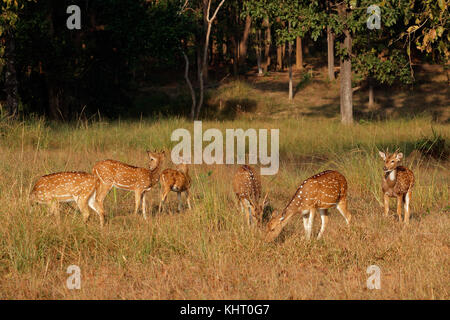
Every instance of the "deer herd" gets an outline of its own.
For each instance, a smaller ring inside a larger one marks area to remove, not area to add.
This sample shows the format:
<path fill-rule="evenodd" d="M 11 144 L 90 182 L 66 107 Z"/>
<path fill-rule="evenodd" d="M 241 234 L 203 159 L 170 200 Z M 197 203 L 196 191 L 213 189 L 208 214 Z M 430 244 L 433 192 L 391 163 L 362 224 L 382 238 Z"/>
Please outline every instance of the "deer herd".
<path fill-rule="evenodd" d="M 105 222 L 105 211 L 103 203 L 112 187 L 135 192 L 135 215 L 141 206 L 143 218 L 147 220 L 146 205 L 146 192 L 160 184 L 161 188 L 161 196 L 159 206 L 160 213 L 170 191 L 176 192 L 178 197 L 178 211 L 182 209 L 181 193 L 185 193 L 187 205 L 191 210 L 190 193 L 191 179 L 189 175 L 188 165 L 184 163 L 179 164 L 176 169 L 161 170 L 165 157 L 165 151 L 147 152 L 149 164 L 147 168 L 137 167 L 115 160 L 105 160 L 95 163 L 91 174 L 86 172 L 59 172 L 39 177 L 30 194 L 30 201 L 48 205 L 58 222 L 60 218 L 58 207 L 59 202 L 76 202 L 85 223 L 90 216 L 89 207 L 98 214 L 101 227 Z M 339 171 L 327 170 L 316 174 L 301 183 L 288 203 L 282 211 L 274 211 L 266 227 L 266 241 L 274 241 L 293 215 L 301 214 L 307 239 L 311 238 L 315 214 L 320 213 L 321 223 L 318 239 L 322 237 L 328 222 L 328 209 L 336 208 L 349 226 L 352 216 L 347 207 L 347 194 L 348 188 L 346 179 Z M 414 174 L 409 168 L 399 165 L 404 155 L 397 151 L 391 154 L 379 151 L 379 154 L 384 161 L 382 181 L 381 185 L 384 198 L 384 217 L 389 214 L 389 197 L 397 197 L 397 213 L 400 223 L 402 220 L 402 205 L 404 209 L 404 223 L 409 224 L 411 195 L 414 184 Z M 262 197 L 261 177 L 255 169 L 248 165 L 242 165 L 235 172 L 232 182 L 232 188 L 242 212 L 245 216 L 249 226 L 262 226 L 264 209 L 267 205 L 267 193 Z"/>

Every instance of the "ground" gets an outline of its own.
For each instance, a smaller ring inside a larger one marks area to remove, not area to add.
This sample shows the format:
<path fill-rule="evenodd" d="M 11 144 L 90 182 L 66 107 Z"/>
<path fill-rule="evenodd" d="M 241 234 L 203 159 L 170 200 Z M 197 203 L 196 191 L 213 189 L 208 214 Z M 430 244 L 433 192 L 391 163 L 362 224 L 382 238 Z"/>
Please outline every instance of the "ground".
<path fill-rule="evenodd" d="M 450 271 L 449 162 L 447 158 L 431 158 L 418 150 L 424 139 L 445 138 L 447 149 L 450 130 L 448 123 L 448 88 L 444 76 L 418 84 L 413 90 L 377 88 L 375 109 L 367 110 L 364 103 L 367 93 L 363 88 L 355 92 L 356 124 L 343 127 L 339 121 L 337 83 L 326 83 L 322 72 L 313 70 L 312 79 L 298 72 L 295 83 L 300 83 L 293 103 L 287 102 L 286 74 L 223 83 L 209 92 L 208 106 L 213 109 L 203 121 L 203 130 L 215 127 L 224 133 L 226 128 L 280 129 L 280 170 L 276 175 L 262 177 L 263 192 L 269 191 L 270 209 L 283 209 L 303 180 L 325 169 L 339 170 L 348 180 L 348 203 L 354 219 L 349 227 L 335 209 L 330 210 L 330 221 L 322 240 L 306 241 L 301 219 L 292 219 L 275 243 L 264 242 L 264 229 L 249 229 L 240 213 L 229 183 L 236 165 L 191 165 L 193 209 L 176 213 L 176 195 L 170 194 L 168 211 L 158 214 L 159 186 L 149 193 L 151 214 L 148 220 L 133 215 L 134 195 L 126 191 L 112 190 L 106 200 L 107 224 L 102 230 L 94 213 L 86 225 L 75 207 L 66 204 L 61 207 L 62 222 L 58 225 L 46 207 L 29 204 L 28 195 L 38 176 L 58 171 L 71 170 L 91 171 L 95 161 L 110 158 L 141 166 L 147 166 L 145 150 L 169 149 L 176 144 L 170 141 L 171 132 L 178 128 L 193 129 L 190 121 L 178 118 L 143 119 L 134 121 L 98 121 L 67 124 L 48 124 L 38 119 L 16 123 L 2 122 L 0 128 L 0 206 L 0 299 L 373 299 L 448 299 Z M 405 226 L 396 219 L 394 199 L 389 217 L 383 217 L 381 188 L 382 162 L 377 149 L 400 148 L 405 154 L 404 164 L 414 172 L 416 181 L 412 197 L 411 225 Z M 69 290 L 66 285 L 69 265 L 78 265 L 81 271 L 81 290 Z M 367 289 L 367 267 L 377 265 L 381 271 L 381 290 Z M 314 229 L 316 235 L 321 221 L 316 218 Z M 174 167 L 169 159 L 163 167 Z"/>

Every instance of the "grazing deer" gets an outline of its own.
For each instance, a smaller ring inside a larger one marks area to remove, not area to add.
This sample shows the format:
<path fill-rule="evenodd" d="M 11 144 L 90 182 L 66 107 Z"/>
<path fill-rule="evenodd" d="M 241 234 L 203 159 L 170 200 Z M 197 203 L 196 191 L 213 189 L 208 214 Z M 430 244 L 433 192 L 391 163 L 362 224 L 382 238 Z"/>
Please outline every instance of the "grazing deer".
<path fill-rule="evenodd" d="M 142 212 L 145 219 L 147 218 L 146 211 L 146 192 L 150 190 L 159 180 L 159 172 L 165 157 L 165 152 L 153 152 L 147 151 L 149 159 L 149 168 L 144 168 L 132 166 L 115 160 L 105 160 L 97 162 L 93 168 L 93 174 L 99 178 L 99 187 L 97 191 L 97 198 L 103 209 L 103 203 L 106 196 L 112 187 L 135 192 L 135 208 L 134 213 L 136 215 L 142 202 Z"/>
<path fill-rule="evenodd" d="M 258 226 L 262 221 L 263 210 L 267 196 L 266 194 L 262 203 L 260 202 L 262 190 L 260 175 L 251 167 L 247 165 L 242 165 L 236 172 L 233 178 L 233 190 L 238 200 L 242 213 L 244 213 L 246 207 L 248 211 L 248 225 L 252 225 L 253 218 Z"/>
<path fill-rule="evenodd" d="M 410 203 L 412 194 L 412 190 L 415 180 L 413 172 L 408 168 L 398 165 L 403 157 L 403 153 L 394 152 L 393 154 L 386 153 L 379 151 L 379 154 L 384 161 L 382 184 L 382 189 L 384 197 L 384 216 L 388 216 L 389 210 L 389 197 L 397 197 L 397 214 L 401 223 L 402 219 L 402 203 L 404 206 L 404 220 L 405 224 L 409 224 L 410 210 Z"/>
<path fill-rule="evenodd" d="M 162 194 L 159 206 L 159 212 L 162 212 L 162 207 L 170 191 L 173 191 L 177 193 L 178 201 L 178 211 L 182 210 L 181 209 L 181 193 L 185 191 L 188 208 L 191 209 L 189 189 L 191 184 L 191 179 L 189 175 L 188 168 L 187 164 L 183 163 L 177 165 L 177 169 L 165 169 L 161 174 L 160 179 Z"/>
<path fill-rule="evenodd" d="M 349 226 L 351 219 L 351 214 L 347 208 L 347 182 L 344 176 L 340 172 L 328 170 L 317 174 L 303 181 L 288 204 L 280 214 L 275 214 L 269 222 L 268 227 L 266 240 L 271 241 L 276 238 L 293 215 L 298 214 L 302 215 L 307 239 L 311 238 L 314 216 L 318 210 L 321 216 L 321 228 L 318 237 L 319 240 L 324 233 L 328 220 L 328 209 L 336 207 L 343 216 Z"/>
<path fill-rule="evenodd" d="M 85 172 L 59 172 L 40 177 L 35 184 L 31 192 L 30 197 L 31 201 L 49 205 L 50 209 L 59 223 L 60 218 L 58 208 L 58 203 L 75 201 L 77 205 L 82 213 L 84 222 L 88 220 L 90 214 L 88 207 L 90 207 L 99 214 L 100 221 L 100 225 L 104 226 L 104 212 L 102 207 L 96 198 L 96 190 L 99 180 L 94 176 Z"/>

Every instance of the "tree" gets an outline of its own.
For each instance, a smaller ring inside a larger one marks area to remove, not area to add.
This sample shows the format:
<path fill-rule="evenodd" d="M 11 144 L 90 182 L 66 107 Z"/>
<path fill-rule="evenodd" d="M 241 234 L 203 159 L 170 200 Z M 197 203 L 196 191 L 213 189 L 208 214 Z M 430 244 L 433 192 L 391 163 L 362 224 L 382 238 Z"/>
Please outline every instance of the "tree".
<path fill-rule="evenodd" d="M 307 32 L 311 32 L 311 35 L 315 41 L 319 33 L 314 26 L 316 22 L 315 15 L 311 15 L 312 11 L 308 1 L 300 1 L 292 0 L 278 1 L 272 0 L 271 14 L 279 20 L 275 27 L 275 30 L 277 34 L 277 42 L 278 48 L 282 48 L 281 44 L 288 42 L 288 58 L 289 90 L 288 99 L 293 100 L 293 85 L 292 60 L 292 45 L 298 38 L 302 38 Z M 278 51 L 278 58 L 279 60 L 281 55 Z M 297 43 L 297 48 L 302 47 Z M 298 61 L 297 65 L 303 63 Z M 288 25 L 287 29 L 284 25 Z M 300 58 L 298 54 L 296 58 Z M 281 60 L 277 62 L 280 64 Z"/>
<path fill-rule="evenodd" d="M 3 67 L 5 67 L 5 82 L 6 104 L 7 114 L 13 118 L 18 114 L 18 85 L 15 62 L 16 49 L 15 38 L 15 30 L 19 11 L 22 6 L 24 1 L 0 0 L 0 41 L 2 44 L 0 48 L 0 73 Z"/>
<path fill-rule="evenodd" d="M 204 20 L 206 23 L 206 31 L 202 55 L 199 58 L 198 76 L 199 80 L 199 99 L 197 104 L 195 108 L 196 109 L 192 108 L 190 116 L 192 120 L 198 119 L 203 105 L 204 95 L 204 71 L 207 67 L 208 57 L 208 50 L 212 24 L 216 18 L 217 14 L 222 6 L 226 0 L 221 0 L 214 11 L 211 16 L 211 4 L 212 0 L 207 0 L 207 7 L 205 12 L 204 10 Z M 187 10 L 187 6 L 188 0 L 186 0 L 185 5 L 182 9 L 182 12 Z M 188 85 L 191 90 L 192 86 L 188 80 Z M 188 59 L 186 65 L 188 70 Z M 185 71 L 185 79 L 187 73 L 188 71 Z M 195 100 L 195 96 L 193 96 L 193 103 Z M 205 1 L 202 2 L 205 3 Z M 192 90 L 191 91 L 192 96 Z"/>
<path fill-rule="evenodd" d="M 351 62 L 352 46 L 352 37 L 350 27 L 347 23 L 351 14 L 349 5 L 345 3 L 341 3 L 337 5 L 339 16 L 343 24 L 343 33 L 344 39 L 341 43 L 341 50 L 342 52 L 340 60 L 340 100 L 341 120 L 343 124 L 351 124 L 353 121 L 352 80 L 352 66 Z"/>
<path fill-rule="evenodd" d="M 269 69 L 271 63 L 270 50 L 272 42 L 272 35 L 271 28 L 272 26 L 270 22 L 273 18 L 274 8 L 277 4 L 272 0 L 249 0 L 244 2 L 243 14 L 251 16 L 254 22 L 258 29 L 257 32 L 258 36 L 257 37 L 258 41 L 263 42 L 264 46 L 264 52 L 261 48 L 259 53 L 262 59 L 262 51 L 264 53 L 264 57 L 261 66 L 264 73 L 267 73 Z M 261 31 L 259 30 L 264 29 L 264 41 L 262 41 Z M 259 46 L 259 43 L 256 45 Z"/>

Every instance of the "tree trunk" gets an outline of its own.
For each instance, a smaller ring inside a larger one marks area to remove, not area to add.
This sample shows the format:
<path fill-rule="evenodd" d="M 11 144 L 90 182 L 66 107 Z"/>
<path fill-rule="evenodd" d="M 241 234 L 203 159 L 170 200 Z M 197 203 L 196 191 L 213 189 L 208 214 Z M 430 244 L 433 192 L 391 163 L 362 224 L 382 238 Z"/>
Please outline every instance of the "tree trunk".
<path fill-rule="evenodd" d="M 276 65 L 277 71 L 281 71 L 283 66 L 283 65 L 282 46 L 283 45 L 279 44 L 277 46 L 277 67 Z M 276 18 L 277 23 L 280 23 L 281 19 L 280 18 Z"/>
<path fill-rule="evenodd" d="M 350 31 L 347 27 L 343 32 L 345 37 L 343 43 L 341 43 L 341 48 L 345 49 L 345 54 L 341 57 L 340 62 L 340 99 L 341 121 L 344 124 L 351 124 L 353 121 L 353 115 L 352 94 L 353 94 L 351 81 L 352 79 L 351 52 L 352 54 L 352 40 Z M 348 5 L 343 2 L 338 5 L 338 12 L 341 18 L 346 21 L 348 17 Z"/>
<path fill-rule="evenodd" d="M 256 54 L 257 60 L 258 76 L 262 76 L 264 73 L 263 74 L 262 63 L 262 59 L 261 55 L 262 51 L 261 42 L 262 35 L 261 33 L 261 29 L 258 29 L 257 31 L 256 38 L 257 36 Z"/>
<path fill-rule="evenodd" d="M 330 81 L 331 81 L 335 80 L 334 69 L 334 36 L 329 26 L 327 26 L 327 36 L 328 66 L 328 77 Z"/>
<path fill-rule="evenodd" d="M 195 115 L 196 99 L 195 92 L 193 88 L 192 84 L 189 78 L 189 60 L 187 56 L 184 51 L 182 51 L 185 61 L 185 72 L 184 76 L 187 83 L 188 87 L 190 91 L 192 102 L 190 116 L 190 118 L 193 122 L 195 119 Z"/>
<path fill-rule="evenodd" d="M 369 79 L 369 99 L 368 108 L 371 109 L 373 107 L 374 103 L 374 93 L 373 86 L 370 81 Z"/>
<path fill-rule="evenodd" d="M 208 23 L 205 40 L 204 47 L 202 66 L 201 71 L 199 75 L 199 82 L 200 88 L 199 103 L 198 103 L 195 117 L 197 120 L 200 114 L 203 103 L 204 97 L 204 84 L 206 81 L 203 73 L 205 69 L 205 66 L 207 66 L 208 57 L 207 52 L 208 54 L 208 48 L 211 29 L 212 23 L 212 21 L 209 21 Z"/>
<path fill-rule="evenodd" d="M 252 20 L 250 16 L 247 16 L 246 18 L 244 31 L 242 39 L 239 45 L 239 66 L 241 70 L 245 69 L 246 57 L 247 59 L 248 40 L 250 33 L 251 24 Z"/>
<path fill-rule="evenodd" d="M 207 20 L 208 16 L 208 2 L 212 0 L 202 0 L 203 8 L 203 34 L 207 33 L 208 25 L 209 24 Z M 207 82 L 208 78 L 208 57 L 207 53 L 208 47 L 207 49 L 207 44 L 202 41 L 203 43 L 202 42 L 204 49 L 206 45 L 206 64 L 203 64 L 202 67 L 203 68 L 202 71 L 204 81 Z"/>
<path fill-rule="evenodd" d="M 303 67 L 303 56 L 302 45 L 302 41 L 301 37 L 297 37 L 296 40 L 296 69 L 301 70 Z"/>
<path fill-rule="evenodd" d="M 5 80 L 6 106 L 7 111 L 9 116 L 16 117 L 18 110 L 18 87 L 17 76 L 15 66 L 15 41 L 13 33 L 10 31 L 6 31 L 5 51 L 4 56 L 6 65 Z"/>
<path fill-rule="evenodd" d="M 292 63 L 291 59 L 292 53 L 292 42 L 289 41 L 288 46 L 288 61 L 289 79 L 289 101 L 292 101 L 293 99 L 293 88 L 292 69 Z M 291 28 L 291 23 L 289 20 L 288 25 L 288 30 L 290 34 Z"/>
<path fill-rule="evenodd" d="M 277 47 L 277 70 L 280 71 L 282 70 L 282 46 L 280 45 L 278 46 Z"/>
<path fill-rule="evenodd" d="M 344 29 L 345 39 L 343 45 L 347 52 L 345 57 L 341 58 L 340 63 L 340 99 L 341 119 L 342 123 L 346 124 L 350 124 L 353 122 L 352 99 L 352 86 L 351 81 L 352 77 L 351 56 L 351 37 L 350 32 L 347 28 L 345 31 Z"/>
<path fill-rule="evenodd" d="M 233 61 L 232 65 L 233 69 L 233 73 L 234 77 L 237 77 L 238 75 L 238 47 L 236 39 L 234 35 L 231 35 L 230 40 L 232 44 L 232 53 Z"/>
<path fill-rule="evenodd" d="M 203 51 L 202 60 L 202 67 L 198 70 L 200 70 L 199 77 L 199 84 L 200 88 L 199 101 L 196 110 L 195 119 L 198 119 L 203 105 L 204 95 L 204 84 L 206 80 L 204 73 L 205 69 L 207 70 L 208 58 L 208 50 L 209 42 L 211 31 L 213 21 L 214 21 L 219 10 L 225 1 L 225 0 L 221 1 L 216 8 L 211 18 L 209 15 L 211 0 L 204 0 L 203 3 L 207 2 L 207 10 L 205 11 L 206 15 L 205 14 L 205 19 L 207 23 L 206 33 Z"/>
<path fill-rule="evenodd" d="M 265 73 L 267 73 L 270 66 L 271 61 L 270 56 L 271 36 L 271 29 L 269 21 L 269 17 L 265 18 L 263 24 L 266 28 L 265 35 L 265 46 L 264 53 L 265 61 L 263 67 Z"/>

